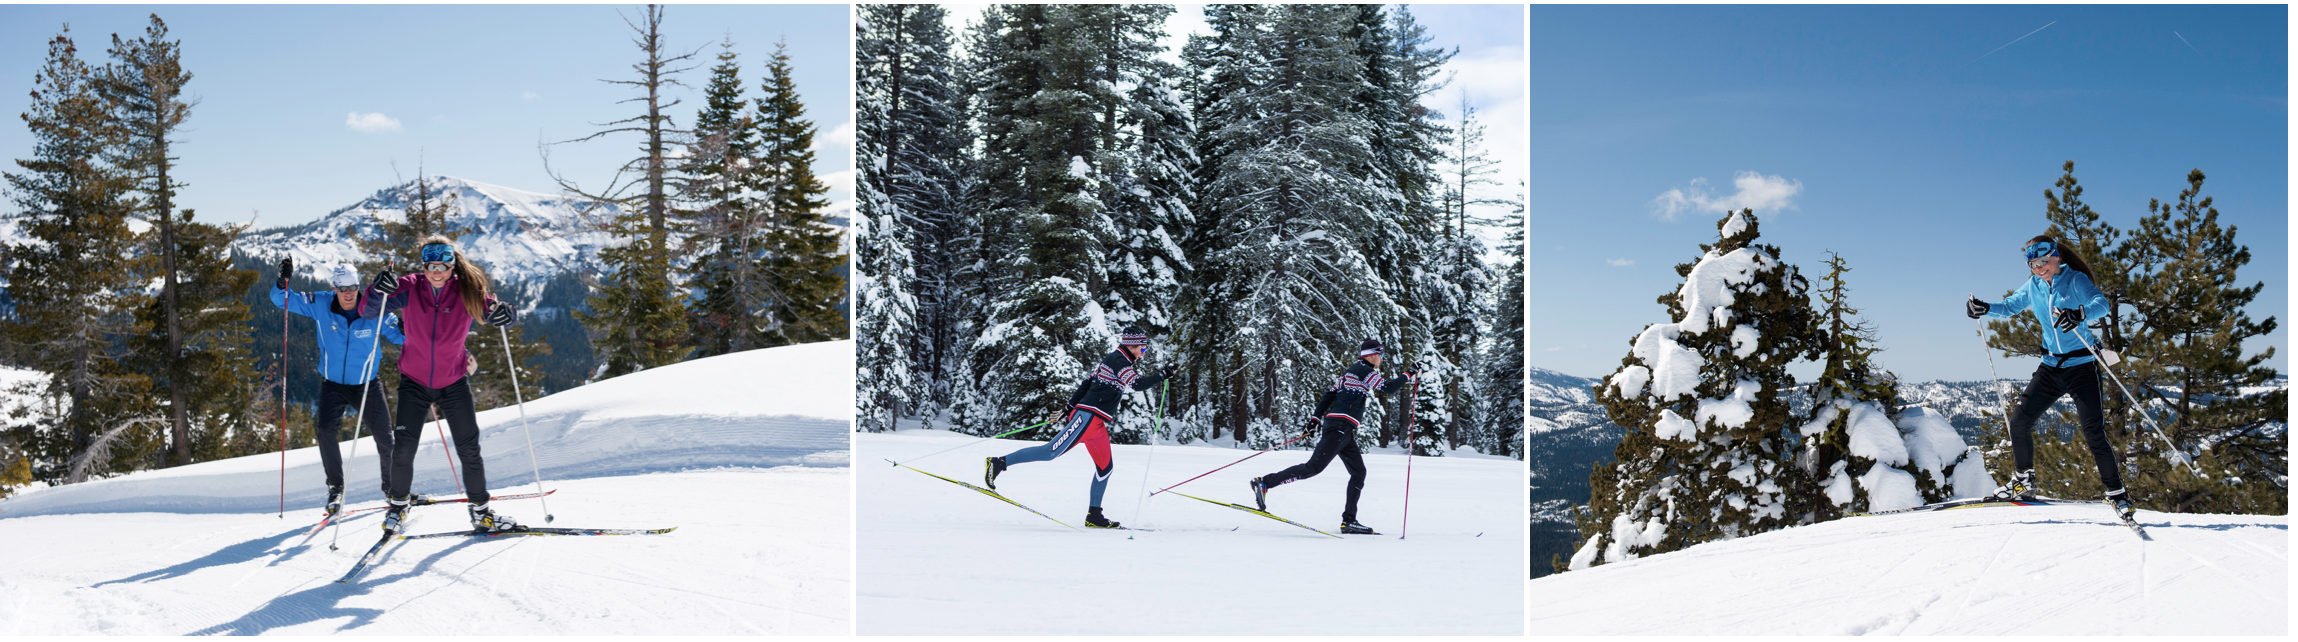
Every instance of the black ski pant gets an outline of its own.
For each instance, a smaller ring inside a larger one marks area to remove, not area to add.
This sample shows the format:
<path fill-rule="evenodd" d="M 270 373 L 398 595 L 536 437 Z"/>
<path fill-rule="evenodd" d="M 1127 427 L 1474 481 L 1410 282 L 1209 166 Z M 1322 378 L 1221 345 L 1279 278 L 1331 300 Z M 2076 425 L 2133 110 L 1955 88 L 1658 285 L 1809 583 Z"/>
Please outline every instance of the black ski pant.
<path fill-rule="evenodd" d="M 2015 464 L 2018 472 L 2033 469 L 2033 424 L 2062 396 L 2072 396 L 2078 415 L 2081 433 L 2095 461 L 2102 485 L 2109 491 L 2123 488 L 2117 457 L 2104 431 L 2099 367 L 2095 361 L 2065 368 L 2040 365 L 2025 390 L 2010 422 Z"/>
<path fill-rule="evenodd" d="M 1314 476 L 1322 472 L 1337 455 L 1350 475 L 1346 488 L 1346 501 L 1342 519 L 1344 523 L 1354 522 L 1360 495 L 1364 485 L 1366 471 L 1355 435 L 1356 424 L 1346 419 L 1328 416 L 1323 418 L 1319 438 L 1310 459 L 1304 463 L 1290 467 L 1262 478 L 1263 486 L 1271 488 Z"/>
<path fill-rule="evenodd" d="M 467 497 L 473 505 L 485 505 L 491 498 L 486 481 L 474 406 L 467 378 L 441 388 L 427 388 L 402 375 L 398 390 L 399 398 L 393 432 L 393 470 L 388 494 L 393 497 L 408 497 L 413 476 L 412 470 L 421 432 L 433 407 L 445 421 L 462 469 L 461 481 Z"/>
<path fill-rule="evenodd" d="M 370 385 L 346 385 L 323 379 L 314 427 L 325 473 L 326 483 L 331 489 L 345 484 L 339 441 L 339 429 L 344 411 L 361 409 L 359 398 L 363 390 L 367 398 L 364 405 L 365 417 L 358 429 L 372 433 L 380 462 L 380 474 L 386 493 L 393 478 L 392 463 L 395 459 L 393 448 L 393 438 L 381 382 Z"/>

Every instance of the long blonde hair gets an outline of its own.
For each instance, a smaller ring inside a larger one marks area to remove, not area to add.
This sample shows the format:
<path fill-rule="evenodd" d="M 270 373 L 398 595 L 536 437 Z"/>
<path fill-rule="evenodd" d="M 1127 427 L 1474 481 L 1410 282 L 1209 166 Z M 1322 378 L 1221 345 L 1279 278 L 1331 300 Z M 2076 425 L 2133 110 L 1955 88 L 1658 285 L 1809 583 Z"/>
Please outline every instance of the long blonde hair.
<path fill-rule="evenodd" d="M 490 282 L 482 269 L 468 259 L 464 252 L 445 236 L 439 235 L 432 235 L 423 239 L 418 245 L 418 250 L 423 246 L 435 244 L 446 245 L 456 250 L 453 272 L 460 284 L 457 290 L 468 315 L 474 319 L 483 317 L 485 312 L 485 302 L 490 292 Z"/>

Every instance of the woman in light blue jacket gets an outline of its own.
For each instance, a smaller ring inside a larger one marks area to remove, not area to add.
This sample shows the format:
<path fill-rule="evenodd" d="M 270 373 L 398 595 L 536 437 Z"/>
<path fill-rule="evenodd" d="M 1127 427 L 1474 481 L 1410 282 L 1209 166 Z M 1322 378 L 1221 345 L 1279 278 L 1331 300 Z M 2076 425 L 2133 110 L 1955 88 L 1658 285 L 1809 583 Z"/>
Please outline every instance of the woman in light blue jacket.
<path fill-rule="evenodd" d="M 338 439 L 340 420 L 346 408 L 364 408 L 364 426 L 373 435 L 379 456 L 384 487 L 388 488 L 392 470 L 392 437 L 381 384 L 369 384 L 376 375 L 381 358 L 375 334 L 380 329 L 384 338 L 396 346 L 405 343 L 395 316 L 381 319 L 362 318 L 359 313 L 360 278 L 349 266 L 337 265 L 330 275 L 333 295 L 310 292 L 291 292 L 286 288 L 293 269 L 292 258 L 284 258 L 270 300 L 288 312 L 313 319 L 321 354 L 319 366 L 323 378 L 315 420 L 315 435 L 319 445 L 328 493 L 327 512 L 333 515 L 342 509 L 345 483 Z"/>
<path fill-rule="evenodd" d="M 2034 499 L 2032 424 L 2062 396 L 2073 397 L 2084 440 L 2094 458 L 2107 500 L 2126 521 L 2135 513 L 2119 473 L 2119 458 L 2104 433 L 2099 365 L 2092 348 L 2101 344 L 2085 324 L 2108 315 L 2110 304 L 2093 283 L 2089 266 L 2081 257 L 2046 234 L 2030 239 L 2023 249 L 2032 276 L 2005 301 L 1990 304 L 1971 298 L 1966 304 L 1967 315 L 1975 319 L 1988 316 L 2009 317 L 2023 312 L 2032 314 L 2043 326 L 2041 349 L 2045 353 L 2009 422 L 2017 473 L 1993 495 L 1998 499 Z"/>

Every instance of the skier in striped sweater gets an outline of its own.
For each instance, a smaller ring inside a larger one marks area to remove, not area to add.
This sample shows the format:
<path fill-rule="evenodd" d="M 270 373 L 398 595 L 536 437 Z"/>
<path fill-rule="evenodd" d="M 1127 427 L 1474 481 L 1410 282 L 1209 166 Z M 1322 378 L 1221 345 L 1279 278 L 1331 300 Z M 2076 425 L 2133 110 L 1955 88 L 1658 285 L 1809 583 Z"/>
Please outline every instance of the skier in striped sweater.
<path fill-rule="evenodd" d="M 1070 406 L 1055 437 L 1046 444 L 1022 448 L 1006 456 L 985 458 L 985 483 L 994 490 L 997 476 L 1013 465 L 1050 460 L 1059 457 L 1082 441 L 1097 466 L 1091 486 L 1087 526 L 1101 528 L 1120 528 L 1120 523 L 1107 519 L 1102 513 L 1102 499 L 1114 464 L 1106 425 L 1118 410 L 1119 402 L 1127 390 L 1139 391 L 1148 390 L 1172 375 L 1172 366 L 1167 364 L 1159 372 L 1143 376 L 1136 372 L 1134 365 L 1149 353 L 1148 335 L 1137 327 L 1128 327 L 1122 332 L 1118 349 L 1104 356 L 1093 374 L 1085 379 L 1071 397 Z"/>
<path fill-rule="evenodd" d="M 1364 485 L 1366 472 L 1355 436 L 1366 401 L 1373 394 L 1389 395 L 1417 374 L 1410 370 L 1403 371 L 1405 379 L 1387 380 L 1377 371 L 1384 358 L 1384 347 L 1377 340 L 1367 339 L 1360 344 L 1360 357 L 1320 399 L 1312 418 L 1304 428 L 1304 434 L 1322 429 L 1310 460 L 1249 482 L 1256 504 L 1263 512 L 1267 510 L 1266 497 L 1267 489 L 1318 475 L 1337 456 L 1349 473 L 1341 531 L 1345 534 L 1379 534 L 1356 521 L 1358 500 Z"/>

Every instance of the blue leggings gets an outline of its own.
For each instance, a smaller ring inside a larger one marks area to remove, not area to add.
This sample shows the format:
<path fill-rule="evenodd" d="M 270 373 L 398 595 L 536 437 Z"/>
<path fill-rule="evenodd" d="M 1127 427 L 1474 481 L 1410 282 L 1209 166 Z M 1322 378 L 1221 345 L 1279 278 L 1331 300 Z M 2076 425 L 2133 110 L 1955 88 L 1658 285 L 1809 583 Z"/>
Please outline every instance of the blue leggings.
<path fill-rule="evenodd" d="M 1073 409 L 1057 435 L 1050 441 L 1042 445 L 1025 447 L 1005 456 L 1005 463 L 1009 466 L 1032 462 L 1047 461 L 1058 457 L 1081 442 L 1086 446 L 1097 466 L 1090 493 L 1090 507 L 1100 507 L 1113 465 L 1109 437 L 1099 414 L 1081 409 Z"/>

